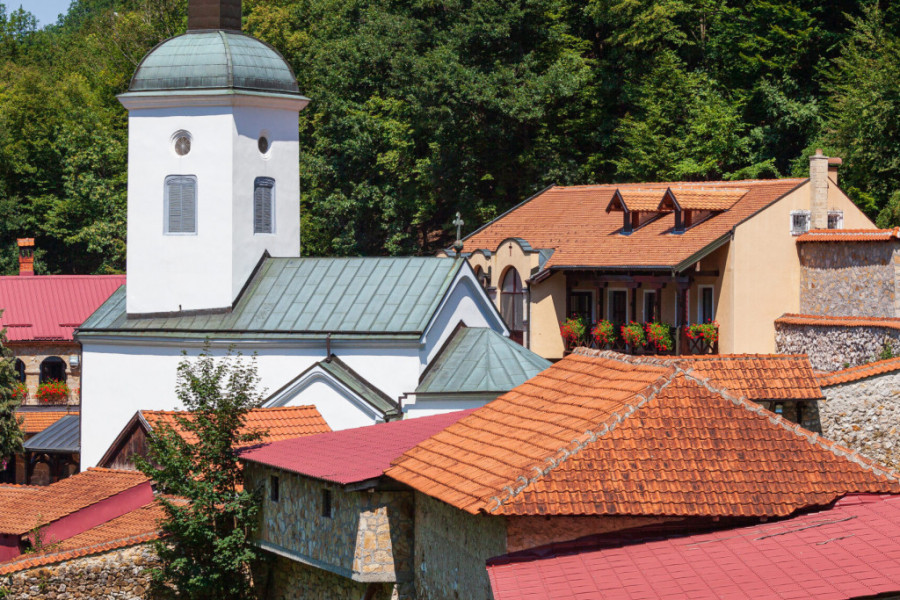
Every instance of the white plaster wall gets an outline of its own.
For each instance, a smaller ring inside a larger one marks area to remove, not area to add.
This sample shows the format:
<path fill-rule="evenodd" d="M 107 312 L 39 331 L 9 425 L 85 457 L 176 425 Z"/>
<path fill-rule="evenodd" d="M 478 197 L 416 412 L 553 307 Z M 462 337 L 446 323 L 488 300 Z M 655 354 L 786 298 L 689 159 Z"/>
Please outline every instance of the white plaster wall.
<path fill-rule="evenodd" d="M 137 410 L 170 410 L 180 408 L 175 395 L 177 365 L 182 359 L 181 348 L 187 348 L 189 356 L 196 356 L 200 349 L 196 343 L 189 347 L 183 342 L 174 342 L 168 345 L 104 343 L 83 339 L 82 402 L 82 468 L 95 466 L 113 440 Z M 418 344 L 410 343 L 406 346 L 351 345 L 334 343 L 331 350 L 358 373 L 396 401 L 402 394 L 415 389 L 418 383 L 420 358 Z M 265 345 L 248 342 L 237 346 L 247 357 L 257 352 L 257 366 L 264 397 L 271 394 L 317 362 L 327 357 L 323 340 L 304 345 L 296 344 Z M 333 429 L 359 425 L 351 410 L 344 420 L 325 417 Z M 228 344 L 214 344 L 213 353 L 223 355 Z M 305 393 L 303 403 L 318 404 Z"/>
<path fill-rule="evenodd" d="M 314 405 L 331 428 L 336 430 L 366 426 L 376 422 L 383 422 L 384 420 L 376 409 L 358 400 L 351 391 L 344 388 L 325 374 L 312 371 L 300 385 L 298 390 L 286 394 L 288 400 L 280 402 L 276 406 L 303 406 Z"/>
<path fill-rule="evenodd" d="M 451 412 L 481 407 L 495 399 L 495 397 L 469 398 L 461 398 L 421 399 L 414 396 L 403 400 L 403 408 L 404 418 L 416 418 L 444 414 Z"/>

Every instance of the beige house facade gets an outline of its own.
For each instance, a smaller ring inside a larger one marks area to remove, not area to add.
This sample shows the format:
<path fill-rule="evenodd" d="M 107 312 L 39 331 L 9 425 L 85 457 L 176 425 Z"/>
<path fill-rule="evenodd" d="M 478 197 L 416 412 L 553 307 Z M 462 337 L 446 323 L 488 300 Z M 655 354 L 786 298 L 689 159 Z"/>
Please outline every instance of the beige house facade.
<path fill-rule="evenodd" d="M 809 229 L 875 229 L 874 225 L 838 186 L 838 160 L 818 154 L 810 158 L 810 178 L 696 183 L 676 182 L 564 187 L 551 186 L 463 239 L 462 255 L 467 258 L 516 337 L 528 348 L 547 359 L 559 359 L 568 351 L 559 327 L 568 317 L 579 316 L 589 326 L 605 319 L 615 324 L 660 322 L 672 326 L 674 352 L 768 353 L 775 352 L 775 320 L 783 314 L 800 311 L 801 267 L 796 239 Z M 709 322 L 718 323 L 718 343 L 711 348 L 686 337 L 685 325 Z"/>

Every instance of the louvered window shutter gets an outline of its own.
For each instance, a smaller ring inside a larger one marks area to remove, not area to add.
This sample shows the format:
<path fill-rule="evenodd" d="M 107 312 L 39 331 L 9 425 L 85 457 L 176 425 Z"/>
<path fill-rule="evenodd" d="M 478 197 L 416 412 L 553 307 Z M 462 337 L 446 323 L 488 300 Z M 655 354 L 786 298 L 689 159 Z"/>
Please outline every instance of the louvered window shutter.
<path fill-rule="evenodd" d="M 196 233 L 197 228 L 196 217 L 196 178 L 189 176 L 171 176 L 166 179 L 166 204 L 167 210 L 166 233 Z"/>
<path fill-rule="evenodd" d="M 256 178 L 254 186 L 254 233 L 273 233 L 274 191 L 274 180 L 270 178 Z"/>

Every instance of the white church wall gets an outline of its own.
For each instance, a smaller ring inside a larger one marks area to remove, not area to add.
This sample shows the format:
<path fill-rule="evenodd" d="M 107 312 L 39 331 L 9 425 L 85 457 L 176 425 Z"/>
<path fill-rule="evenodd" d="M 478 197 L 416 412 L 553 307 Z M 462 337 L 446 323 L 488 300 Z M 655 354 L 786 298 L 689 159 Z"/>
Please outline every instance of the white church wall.
<path fill-rule="evenodd" d="M 454 397 L 448 396 L 437 398 L 423 398 L 413 395 L 403 400 L 403 410 L 404 418 L 415 418 L 438 415 L 456 411 L 482 407 L 502 394 L 497 395 L 465 396 Z"/>

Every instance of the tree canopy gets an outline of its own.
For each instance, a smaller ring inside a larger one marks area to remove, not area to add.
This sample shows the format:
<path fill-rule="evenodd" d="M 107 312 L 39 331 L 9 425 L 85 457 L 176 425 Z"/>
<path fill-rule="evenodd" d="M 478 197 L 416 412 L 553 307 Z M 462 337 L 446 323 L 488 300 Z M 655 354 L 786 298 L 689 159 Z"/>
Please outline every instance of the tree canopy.
<path fill-rule="evenodd" d="M 425 254 L 452 240 L 452 216 L 459 210 L 468 225 L 477 226 L 551 183 L 574 184 L 670 179 L 711 180 L 803 174 L 815 146 L 844 158 L 842 185 L 868 214 L 883 224 L 900 224 L 900 167 L 897 78 L 900 67 L 900 7 L 868 0 L 728 0 L 453 0 L 400 3 L 384 0 L 244 0 L 244 29 L 280 50 L 296 72 L 301 91 L 313 101 L 300 115 L 302 246 L 305 255 Z M 26 11 L 0 9 L 0 270 L 15 271 L 15 236 L 37 237 L 37 272 L 111 272 L 124 270 L 127 118 L 115 95 L 124 91 L 139 60 L 155 44 L 186 29 L 186 0 L 76 0 L 61 21 L 40 30 Z"/>

